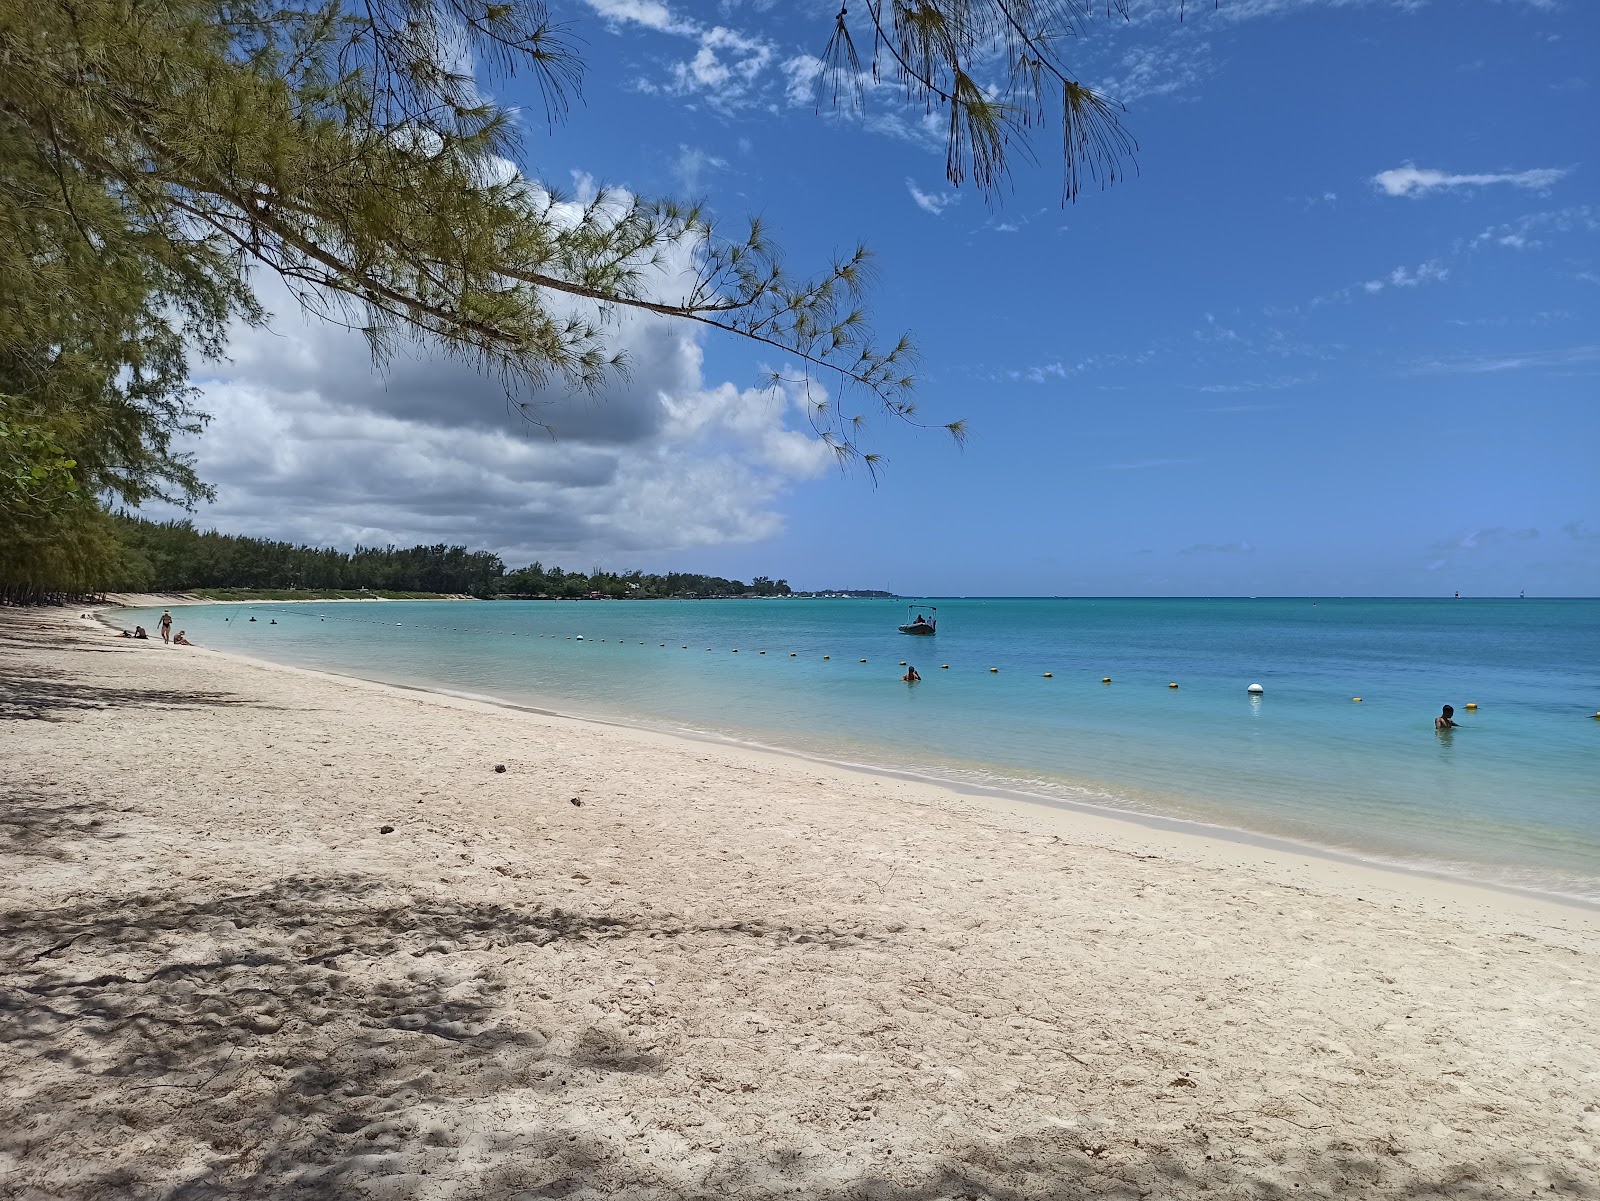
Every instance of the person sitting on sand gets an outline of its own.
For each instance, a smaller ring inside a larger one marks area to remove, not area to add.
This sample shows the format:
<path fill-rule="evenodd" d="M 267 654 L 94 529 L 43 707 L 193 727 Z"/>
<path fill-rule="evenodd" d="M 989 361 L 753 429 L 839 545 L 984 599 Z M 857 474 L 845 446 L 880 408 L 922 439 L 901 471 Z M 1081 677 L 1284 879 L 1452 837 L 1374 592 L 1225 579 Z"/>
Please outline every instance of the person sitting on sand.
<path fill-rule="evenodd" d="M 1447 730 L 1459 727 L 1459 723 L 1454 722 L 1453 717 L 1454 710 L 1452 706 L 1447 704 L 1443 706 L 1441 715 L 1435 719 L 1436 730 Z"/>
<path fill-rule="evenodd" d="M 909 666 L 908 670 L 902 678 L 903 682 L 912 683 L 921 681 L 921 677 L 914 666 Z"/>
<path fill-rule="evenodd" d="M 173 644 L 180 646 L 191 646 L 194 645 L 187 640 L 185 631 L 180 630 L 174 638 Z"/>
<path fill-rule="evenodd" d="M 148 639 L 148 636 L 143 626 L 136 626 L 134 631 L 133 638 L 138 639 Z"/>

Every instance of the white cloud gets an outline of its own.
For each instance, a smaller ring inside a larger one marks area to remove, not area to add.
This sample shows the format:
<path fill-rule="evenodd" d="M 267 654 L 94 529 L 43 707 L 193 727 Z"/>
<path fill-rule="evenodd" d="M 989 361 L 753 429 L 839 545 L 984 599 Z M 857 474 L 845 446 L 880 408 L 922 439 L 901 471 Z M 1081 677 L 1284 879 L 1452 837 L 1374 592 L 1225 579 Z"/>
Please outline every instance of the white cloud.
<path fill-rule="evenodd" d="M 668 6 L 658 0 L 585 0 L 589 7 L 612 24 L 632 23 L 660 32 L 679 34 L 692 34 L 696 28 L 692 22 L 674 16 Z"/>
<path fill-rule="evenodd" d="M 1414 370 L 1420 373 L 1456 373 L 1481 374 L 1515 370 L 1583 366 L 1600 362 L 1600 345 L 1581 345 L 1564 348 L 1516 353 L 1468 355 L 1425 360 L 1417 364 Z"/>
<path fill-rule="evenodd" d="M 1107 96 L 1128 105 L 1144 98 L 1168 96 L 1188 91 L 1210 75 L 1213 69 L 1209 44 L 1177 30 L 1157 46 L 1139 46 L 1126 51 L 1096 88 Z"/>
<path fill-rule="evenodd" d="M 918 207 L 935 216 L 940 216 L 947 207 L 959 202 L 960 198 L 959 194 L 952 192 L 932 193 L 922 192 L 911 178 L 907 177 L 905 181 L 909 194 Z"/>
<path fill-rule="evenodd" d="M 816 100 L 817 81 L 823 70 L 824 65 L 820 59 L 808 54 L 803 54 L 786 59 L 781 65 L 781 70 L 786 79 L 785 96 L 789 105 L 797 107 L 813 105 Z"/>
<path fill-rule="evenodd" d="M 1440 260 L 1431 260 L 1411 269 L 1403 265 L 1395 268 L 1384 277 L 1366 281 L 1359 287 L 1368 294 L 1375 294 L 1383 291 L 1386 287 L 1401 288 L 1417 287 L 1424 283 L 1439 282 L 1449 277 L 1449 269 Z M 1331 297 L 1322 299 L 1333 299 L 1350 293 L 1353 289 L 1345 289 Z"/>
<path fill-rule="evenodd" d="M 1579 232 L 1600 232 L 1600 208 L 1588 205 L 1578 205 L 1527 214 L 1511 222 L 1488 227 L 1473 238 L 1468 246 L 1473 250 L 1488 243 L 1520 250 L 1540 247 L 1545 244 L 1543 239 L 1555 234 Z"/>
<path fill-rule="evenodd" d="M 763 391 L 704 380 L 700 333 L 681 323 L 625 310 L 609 319 L 608 342 L 627 355 L 630 367 L 594 396 L 575 396 L 556 385 L 516 397 L 547 430 L 526 420 L 495 380 L 453 360 L 404 351 L 376 372 L 361 334 L 301 314 L 281 283 L 269 277 L 260 290 L 275 315 L 271 330 L 241 330 L 231 346 L 232 360 L 198 381 L 213 422 L 193 446 L 202 476 L 216 485 L 219 497 L 196 518 L 231 531 L 335 545 L 448 541 L 495 549 L 513 564 L 564 553 L 598 557 L 763 539 L 782 531 L 778 501 L 793 483 L 824 473 L 836 460 L 807 426 L 808 401 L 795 386 Z"/>
<path fill-rule="evenodd" d="M 1098 470 L 1141 470 L 1173 466 L 1197 464 L 1203 461 L 1197 458 L 1154 458 L 1141 460 L 1099 465 Z"/>
<path fill-rule="evenodd" d="M 1413 270 L 1403 266 L 1395 268 L 1388 278 L 1388 283 L 1395 287 L 1414 287 L 1426 282 L 1438 282 L 1448 277 L 1448 269 L 1435 259 L 1420 265 Z"/>
<path fill-rule="evenodd" d="M 705 175 L 708 171 L 724 169 L 728 161 L 697 147 L 680 144 L 678 154 L 673 162 L 673 171 L 683 191 L 692 195 L 700 192 Z"/>
<path fill-rule="evenodd" d="M 1565 168 L 1540 168 L 1511 173 L 1450 174 L 1436 169 L 1419 168 L 1409 163 L 1401 167 L 1380 172 L 1372 177 L 1370 182 L 1378 190 L 1389 196 L 1422 196 L 1441 190 L 1502 184 L 1538 191 L 1547 190 L 1571 172 Z"/>

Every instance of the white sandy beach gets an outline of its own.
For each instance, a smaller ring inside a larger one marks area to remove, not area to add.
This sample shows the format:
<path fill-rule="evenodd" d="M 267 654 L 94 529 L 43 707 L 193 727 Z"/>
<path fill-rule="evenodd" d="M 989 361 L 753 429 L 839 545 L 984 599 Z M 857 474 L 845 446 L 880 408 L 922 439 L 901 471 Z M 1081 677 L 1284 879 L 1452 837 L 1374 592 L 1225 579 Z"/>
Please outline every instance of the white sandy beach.
<path fill-rule="evenodd" d="M 959 1198 L 1600 1197 L 1600 913 L 1090 816 L 983 798 L 771 754 L 479 704 L 114 636 L 75 613 L 0 611 L 0 1195 L 19 1198 L 380 1198 L 395 1201 L 619 1197 L 927 1201 Z"/>

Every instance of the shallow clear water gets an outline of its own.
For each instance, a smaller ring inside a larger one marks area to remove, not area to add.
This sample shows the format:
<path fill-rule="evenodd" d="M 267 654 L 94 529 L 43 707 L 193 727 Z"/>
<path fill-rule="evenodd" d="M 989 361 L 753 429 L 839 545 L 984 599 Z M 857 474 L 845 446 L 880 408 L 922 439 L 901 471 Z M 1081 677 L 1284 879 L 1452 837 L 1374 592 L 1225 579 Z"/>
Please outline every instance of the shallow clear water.
<path fill-rule="evenodd" d="M 749 740 L 837 759 L 1150 814 L 1203 821 L 1376 859 L 1600 900 L 1600 719 L 1600 600 L 1082 599 L 938 600 L 940 631 L 933 639 L 899 635 L 907 607 L 892 601 L 388 602 L 186 607 L 174 615 L 197 644 L 382 680 L 459 691 L 569 712 Z M 1442 703 L 1454 704 L 1463 729 L 1440 736 L 1431 724 Z M 902 658 L 920 668 L 922 684 L 901 684 Z"/>

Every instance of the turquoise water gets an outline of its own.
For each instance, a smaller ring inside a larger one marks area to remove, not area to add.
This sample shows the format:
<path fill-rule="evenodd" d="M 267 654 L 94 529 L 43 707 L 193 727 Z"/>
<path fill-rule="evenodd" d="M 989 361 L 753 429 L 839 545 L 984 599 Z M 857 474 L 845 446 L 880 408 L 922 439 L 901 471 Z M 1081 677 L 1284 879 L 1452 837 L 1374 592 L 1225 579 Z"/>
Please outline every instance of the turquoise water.
<path fill-rule="evenodd" d="M 186 607 L 174 615 L 197 644 L 386 681 L 462 692 L 572 713 L 755 742 L 857 763 L 1150 815 L 1206 822 L 1373 859 L 1600 901 L 1600 720 L 1600 600 L 1084 599 L 938 600 L 939 635 L 927 640 L 898 634 L 907 607 L 894 601 L 385 602 Z M 1454 704 L 1463 729 L 1440 736 L 1431 724 L 1442 703 Z M 922 684 L 900 683 L 902 658 L 920 668 Z"/>

